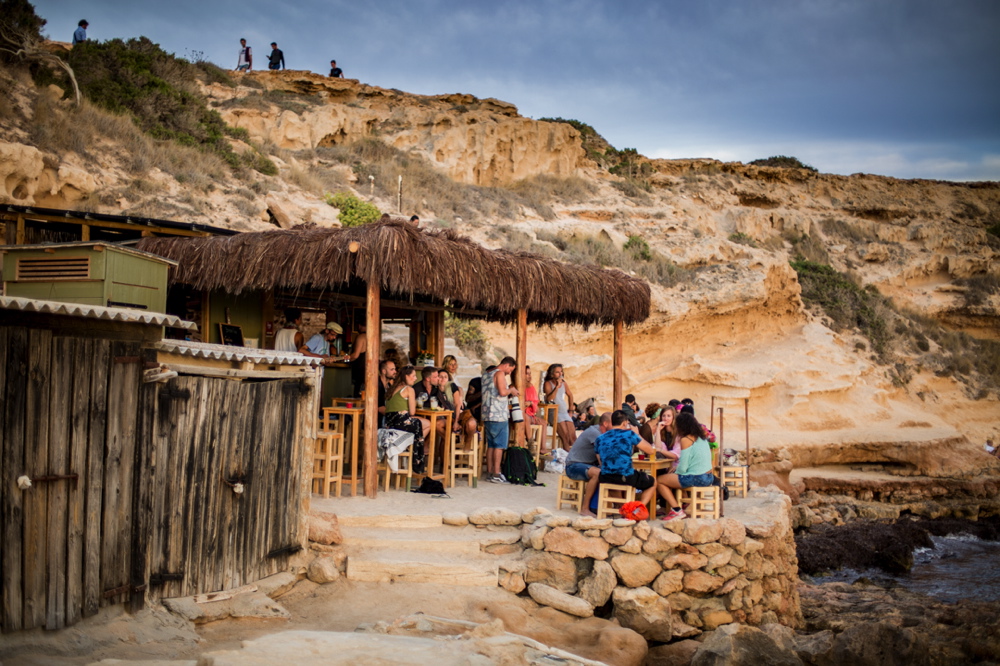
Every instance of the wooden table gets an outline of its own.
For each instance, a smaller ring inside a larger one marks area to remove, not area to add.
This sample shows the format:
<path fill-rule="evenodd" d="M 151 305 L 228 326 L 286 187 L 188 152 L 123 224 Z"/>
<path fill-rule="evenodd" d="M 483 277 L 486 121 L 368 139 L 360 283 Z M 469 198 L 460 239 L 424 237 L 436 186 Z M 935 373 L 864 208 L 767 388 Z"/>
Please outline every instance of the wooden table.
<path fill-rule="evenodd" d="M 430 428 L 428 438 L 428 454 L 424 476 L 441 481 L 448 488 L 450 464 L 450 446 L 454 412 L 450 410 L 439 409 L 435 410 L 429 409 L 416 409 L 416 415 L 430 420 Z M 441 418 L 445 419 L 445 440 L 443 444 L 443 474 L 434 474 L 434 462 L 436 449 L 437 431 L 436 424 Z"/>
<path fill-rule="evenodd" d="M 334 407 L 343 407 L 354 408 L 363 404 L 362 398 L 338 398 L 334 397 L 331 402 Z"/>
<path fill-rule="evenodd" d="M 554 404 L 539 403 L 538 408 L 538 413 L 543 421 L 541 437 L 539 447 L 540 455 L 547 453 L 552 447 L 547 447 L 548 431 L 550 425 L 553 429 L 552 437 L 554 442 L 558 440 L 557 427 L 558 409 L 558 405 Z M 551 416 L 555 414 L 555 419 Z"/>
<path fill-rule="evenodd" d="M 639 458 L 639 454 L 633 454 L 632 459 L 633 468 L 639 471 L 643 471 L 652 476 L 655 482 L 657 476 L 657 472 L 661 470 L 669 470 L 675 462 L 672 458 L 662 458 L 650 459 L 647 453 L 645 460 Z M 655 491 L 648 507 L 651 520 L 656 517 L 656 508 L 658 493 Z"/>
<path fill-rule="evenodd" d="M 345 450 L 349 445 L 351 453 L 349 466 L 350 476 L 342 476 L 342 485 L 350 485 L 352 497 L 357 495 L 357 485 L 363 484 L 363 480 L 358 474 L 359 450 L 359 431 L 364 411 L 363 407 L 352 407 L 340 406 L 336 405 L 332 407 L 324 407 L 321 425 L 324 430 L 332 430 L 344 435 L 346 427 L 345 422 L 349 416 L 351 422 L 350 437 L 345 436 Z M 335 423 L 330 420 L 333 415 L 341 416 Z"/>

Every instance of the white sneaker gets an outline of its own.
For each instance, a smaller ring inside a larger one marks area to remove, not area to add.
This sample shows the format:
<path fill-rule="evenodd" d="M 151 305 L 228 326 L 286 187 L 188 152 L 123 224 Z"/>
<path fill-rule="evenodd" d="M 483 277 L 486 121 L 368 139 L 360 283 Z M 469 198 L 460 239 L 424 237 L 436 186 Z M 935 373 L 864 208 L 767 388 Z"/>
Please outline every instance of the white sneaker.
<path fill-rule="evenodd" d="M 489 481 L 493 483 L 503 483 L 505 482 L 502 477 L 501 475 L 495 474 L 496 475 L 491 475 Z"/>
<path fill-rule="evenodd" d="M 502 483 L 508 483 L 508 481 L 505 476 L 501 473 L 497 475 L 499 478 L 499 482 Z"/>

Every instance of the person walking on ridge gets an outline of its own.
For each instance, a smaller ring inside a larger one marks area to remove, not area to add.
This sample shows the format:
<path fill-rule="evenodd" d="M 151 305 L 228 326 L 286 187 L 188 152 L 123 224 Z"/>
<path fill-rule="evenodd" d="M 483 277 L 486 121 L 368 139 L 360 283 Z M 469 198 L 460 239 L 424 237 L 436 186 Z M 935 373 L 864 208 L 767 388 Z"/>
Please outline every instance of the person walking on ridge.
<path fill-rule="evenodd" d="M 241 48 L 239 52 L 236 71 L 247 72 L 252 70 L 252 50 L 250 46 L 248 46 L 245 38 L 240 39 Z"/>
<path fill-rule="evenodd" d="M 271 43 L 272 50 L 268 58 L 269 62 L 268 66 L 270 70 L 274 70 L 285 69 L 285 63 L 282 49 L 278 49 L 276 41 Z"/>
<path fill-rule="evenodd" d="M 78 24 L 78 28 L 73 33 L 72 43 L 74 46 L 80 43 L 87 41 L 87 35 L 86 30 L 89 26 L 87 19 L 81 19 Z"/>
<path fill-rule="evenodd" d="M 335 78 L 344 78 L 342 69 L 338 67 L 336 60 L 331 60 L 330 63 L 331 68 L 329 76 Z"/>

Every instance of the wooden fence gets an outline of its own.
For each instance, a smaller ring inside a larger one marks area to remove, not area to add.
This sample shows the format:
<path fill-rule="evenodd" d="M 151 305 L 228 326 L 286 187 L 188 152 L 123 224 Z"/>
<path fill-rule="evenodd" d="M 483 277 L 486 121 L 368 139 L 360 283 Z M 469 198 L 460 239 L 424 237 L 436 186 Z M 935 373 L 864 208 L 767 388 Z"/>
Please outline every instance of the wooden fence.
<path fill-rule="evenodd" d="M 299 548 L 303 458 L 301 422 L 312 405 L 309 388 L 300 380 L 236 381 L 195 376 L 176 377 L 165 384 L 141 382 L 144 353 L 139 342 L 54 336 L 50 330 L 0 325 L 0 573 L 0 631 L 37 628 L 58 629 L 95 613 L 103 605 L 127 602 L 134 611 L 150 599 L 201 593 L 238 586 L 287 568 L 288 556 Z M 21 488 L 18 477 L 32 479 L 30 488 Z"/>

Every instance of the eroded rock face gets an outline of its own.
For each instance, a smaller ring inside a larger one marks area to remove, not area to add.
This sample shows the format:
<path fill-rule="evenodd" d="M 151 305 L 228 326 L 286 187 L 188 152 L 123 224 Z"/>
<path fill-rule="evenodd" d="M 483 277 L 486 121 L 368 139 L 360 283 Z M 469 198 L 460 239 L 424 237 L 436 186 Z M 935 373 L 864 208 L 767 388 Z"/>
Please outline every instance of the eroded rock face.
<path fill-rule="evenodd" d="M 792 650 L 783 648 L 764 632 L 757 628 L 734 624 L 727 624 L 714 631 L 696 652 L 691 662 L 692 666 L 755 666 L 761 664 L 781 666 L 802 666 L 802 661 Z"/>
<path fill-rule="evenodd" d="M 632 588 L 617 587 L 613 592 L 614 616 L 622 625 L 637 632 L 648 640 L 668 641 L 673 637 L 671 622 L 670 606 L 666 599 L 661 597 L 648 587 Z"/>

